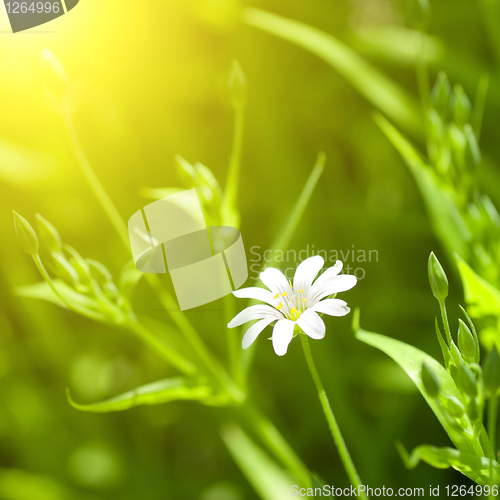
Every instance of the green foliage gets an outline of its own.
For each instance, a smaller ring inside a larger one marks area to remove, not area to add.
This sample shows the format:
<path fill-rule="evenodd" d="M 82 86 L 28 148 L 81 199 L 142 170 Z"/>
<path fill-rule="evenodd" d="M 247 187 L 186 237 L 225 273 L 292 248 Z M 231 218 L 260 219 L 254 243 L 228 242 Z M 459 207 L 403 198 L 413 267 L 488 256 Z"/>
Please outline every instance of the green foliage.
<path fill-rule="evenodd" d="M 499 482 L 500 478 L 500 466 L 496 462 L 484 457 L 480 457 L 448 447 L 440 448 L 434 446 L 424 445 L 419 446 L 412 451 L 410 456 L 403 447 L 399 444 L 398 449 L 403 460 L 408 469 L 412 469 L 416 467 L 421 460 L 438 469 L 454 468 L 470 478 L 478 484 L 483 485 L 489 485 L 490 481 L 491 469 L 493 468 L 494 477 L 493 480 L 495 484 Z"/>
<path fill-rule="evenodd" d="M 103 413 L 126 410 L 141 405 L 156 405 L 178 400 L 187 400 L 200 401 L 206 404 L 217 404 L 217 400 L 212 397 L 212 391 L 210 385 L 198 385 L 192 384 L 182 377 L 161 380 L 148 384 L 144 385 L 120 395 L 101 402 L 89 404 L 77 404 L 71 397 L 68 389 L 67 395 L 69 403 L 78 410 L 90 412 Z"/>
<path fill-rule="evenodd" d="M 222 429 L 222 437 L 229 451 L 240 468 L 259 495 L 264 500 L 284 500 L 290 497 L 291 486 L 294 484 L 294 480 L 284 471 L 237 426 L 238 425 L 230 424 Z"/>
<path fill-rule="evenodd" d="M 477 438 L 471 436 L 473 432 L 472 424 L 468 418 L 464 419 L 465 428 L 457 430 L 455 422 L 449 419 L 445 410 L 439 402 L 425 389 L 422 379 L 422 366 L 425 362 L 433 372 L 442 393 L 462 401 L 462 396 L 451 376 L 445 368 L 433 358 L 414 347 L 399 341 L 384 336 L 359 329 L 356 333 L 357 339 L 382 351 L 395 360 L 413 381 L 423 396 L 456 447 L 460 450 L 473 454 L 479 443 Z"/>
<path fill-rule="evenodd" d="M 361 330 L 359 324 L 359 312 L 352 324 L 357 338 L 387 354 L 407 373 L 424 397 L 457 449 L 420 446 L 408 456 L 403 447 L 399 446 L 400 453 L 407 467 L 413 468 L 422 460 L 437 468 L 453 467 L 480 485 L 490 485 L 498 483 L 500 470 L 498 463 L 492 458 L 497 457 L 496 440 L 496 416 L 497 396 L 500 389 L 500 360 L 495 346 L 489 354 L 483 368 L 479 364 L 480 358 L 478 337 L 474 325 L 462 307 L 462 311 L 469 325 L 460 319 L 458 333 L 458 348 L 451 336 L 445 304 L 445 298 L 448 293 L 448 285 L 445 295 L 436 292 L 434 285 L 433 292 L 440 303 L 442 321 L 448 336 L 445 343 L 436 318 L 436 331 L 445 363 L 444 367 L 433 358 L 414 347 L 394 339 Z M 488 434 L 483 425 L 483 416 L 486 399 L 489 399 Z M 477 287 L 477 277 L 461 260 L 463 271 Z M 439 266 L 439 274 L 445 276 L 443 269 Z M 434 277 L 430 276 L 431 285 Z"/>
<path fill-rule="evenodd" d="M 440 239 L 445 243 L 445 247 L 451 255 L 454 252 L 466 259 L 470 252 L 468 244 L 471 238 L 471 233 L 448 191 L 442 188 L 435 172 L 424 161 L 412 145 L 381 115 L 376 115 L 376 122 L 390 141 L 396 148 L 402 156 L 414 177 L 426 204 L 434 230 Z"/>
<path fill-rule="evenodd" d="M 340 73 L 367 99 L 378 109 L 386 113 L 401 125 L 411 130 L 419 130 L 421 126 L 417 105 L 414 101 L 403 89 L 366 61 L 355 52 L 334 37 L 318 29 L 300 22 L 288 19 L 259 9 L 247 8 L 244 12 L 244 22 L 250 25 L 298 45 L 323 59 Z"/>

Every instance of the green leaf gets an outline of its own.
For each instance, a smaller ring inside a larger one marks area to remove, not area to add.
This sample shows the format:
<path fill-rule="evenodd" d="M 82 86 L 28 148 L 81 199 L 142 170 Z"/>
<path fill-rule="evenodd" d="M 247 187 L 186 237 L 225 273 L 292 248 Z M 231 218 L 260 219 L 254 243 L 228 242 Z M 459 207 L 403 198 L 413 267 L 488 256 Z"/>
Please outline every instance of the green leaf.
<path fill-rule="evenodd" d="M 421 379 L 421 367 L 424 362 L 431 368 L 439 383 L 441 393 L 454 397 L 462 401 L 461 395 L 449 373 L 440 363 L 430 356 L 416 348 L 400 341 L 378 334 L 372 333 L 359 329 L 356 333 L 356 337 L 361 341 L 380 350 L 392 358 L 407 374 L 415 384 L 449 436 L 451 440 L 459 450 L 472 454 L 476 454 L 475 449 L 479 449 L 477 439 L 469 438 L 451 427 L 436 399 L 427 394 Z M 470 429 L 472 432 L 472 425 L 468 425 Z"/>
<path fill-rule="evenodd" d="M 157 200 L 171 195 L 176 194 L 185 190 L 185 188 L 178 188 L 174 187 L 168 188 L 154 188 L 142 187 L 139 192 L 141 196 L 148 199 L 152 199 Z"/>
<path fill-rule="evenodd" d="M 102 413 L 126 410 L 141 405 L 156 405 L 177 400 L 194 400 L 201 401 L 207 404 L 211 404 L 217 402 L 212 397 L 212 389 L 207 385 L 202 385 L 196 386 L 191 385 L 182 377 L 165 379 L 141 386 L 135 389 L 101 402 L 90 404 L 79 404 L 73 401 L 68 388 L 67 393 L 67 397 L 70 404 L 75 408 L 82 411 L 91 412 Z"/>
<path fill-rule="evenodd" d="M 258 9 L 246 8 L 243 13 L 244 22 L 283 39 L 296 44 L 323 59 L 347 79 L 367 100 L 402 126 L 410 130 L 420 130 L 422 126 L 419 109 L 415 101 L 398 85 L 366 61 L 354 51 L 332 36 L 314 27 Z"/>
<path fill-rule="evenodd" d="M 389 140 L 402 156 L 414 177 L 426 205 L 435 232 L 451 256 L 455 252 L 466 260 L 469 254 L 468 242 L 471 238 L 471 234 L 452 199 L 440 186 L 433 172 L 410 143 L 398 132 L 394 126 L 381 115 L 376 115 L 375 120 Z"/>
<path fill-rule="evenodd" d="M 234 460 L 262 500 L 289 500 L 291 493 L 291 488 L 295 481 L 284 471 L 235 424 L 229 424 L 221 432 L 223 440 Z"/>
<path fill-rule="evenodd" d="M 399 444 L 398 449 L 407 468 L 412 469 L 416 467 L 421 460 L 436 468 L 442 469 L 453 468 L 459 471 L 480 485 L 487 485 L 491 484 L 490 478 L 491 460 L 484 457 L 480 457 L 448 447 L 441 448 L 428 445 L 421 445 L 414 449 L 409 456 L 406 450 Z M 493 461 L 494 484 L 498 484 L 500 477 L 500 468 L 497 462 Z"/>
<path fill-rule="evenodd" d="M 60 280 L 53 280 L 54 285 L 61 295 L 75 311 L 94 320 L 101 321 L 106 321 L 106 317 L 101 311 L 101 305 L 96 301 L 84 295 L 80 294 Z M 15 296 L 32 298 L 46 301 L 67 309 L 66 305 L 54 292 L 47 282 L 40 282 L 35 284 L 15 288 L 14 291 Z"/>
<path fill-rule="evenodd" d="M 497 316 L 500 312 L 500 291 L 492 285 L 476 274 L 466 262 L 458 256 L 456 256 L 457 265 L 464 289 L 464 294 L 465 300 L 469 307 L 469 311 L 472 317 L 479 318 L 492 315 Z"/>
<path fill-rule="evenodd" d="M 401 26 L 374 24 L 363 24 L 354 28 L 354 42 L 358 50 L 371 56 L 382 57 L 387 60 L 396 62 L 399 65 L 407 65 L 414 66 L 422 56 L 422 52 L 421 48 L 423 44 L 422 36 L 425 36 L 425 61 L 429 64 L 441 64 L 446 54 L 446 49 L 442 40 L 428 34 L 423 34 L 420 30 L 406 28 Z"/>

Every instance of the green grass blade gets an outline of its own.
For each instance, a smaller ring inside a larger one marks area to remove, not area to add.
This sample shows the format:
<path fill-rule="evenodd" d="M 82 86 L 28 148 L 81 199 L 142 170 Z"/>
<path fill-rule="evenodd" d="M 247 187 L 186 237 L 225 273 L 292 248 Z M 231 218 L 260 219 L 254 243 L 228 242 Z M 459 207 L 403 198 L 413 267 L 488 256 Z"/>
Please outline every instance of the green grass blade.
<path fill-rule="evenodd" d="M 237 426 L 232 424 L 225 427 L 222 431 L 222 438 L 234 460 L 262 500 L 286 500 L 290 498 L 292 485 L 294 484 L 294 480 L 289 476 Z"/>
<path fill-rule="evenodd" d="M 78 404 L 72 400 L 69 390 L 67 390 L 67 397 L 70 404 L 75 408 L 82 411 L 91 412 L 102 413 L 126 410 L 139 405 L 155 405 L 177 400 L 208 400 L 211 394 L 211 390 L 209 386 L 192 386 L 188 385 L 185 379 L 181 377 L 165 379 L 141 386 L 135 389 L 101 402 L 90 404 Z"/>
<path fill-rule="evenodd" d="M 243 11 L 243 19 L 245 23 L 296 44 L 323 59 L 343 76 L 370 102 L 400 125 L 411 131 L 420 131 L 422 127 L 422 121 L 418 105 L 402 88 L 366 61 L 354 51 L 332 36 L 316 28 L 297 21 L 292 20 L 258 9 L 248 8 Z"/>
<path fill-rule="evenodd" d="M 450 257 L 455 253 L 466 259 L 469 253 L 468 242 L 471 238 L 471 234 L 453 201 L 440 186 L 433 172 L 410 142 L 400 134 L 398 130 L 386 119 L 382 115 L 376 114 L 375 120 L 385 135 L 401 155 L 411 172 L 418 186 L 428 210 L 435 232 L 446 248 Z"/>
<path fill-rule="evenodd" d="M 318 155 L 316 162 L 310 175 L 294 207 L 290 216 L 282 230 L 276 237 L 271 246 L 272 254 L 275 254 L 277 250 L 283 250 L 287 249 L 297 228 L 319 180 L 323 172 L 326 159 L 325 153 L 321 152 Z"/>

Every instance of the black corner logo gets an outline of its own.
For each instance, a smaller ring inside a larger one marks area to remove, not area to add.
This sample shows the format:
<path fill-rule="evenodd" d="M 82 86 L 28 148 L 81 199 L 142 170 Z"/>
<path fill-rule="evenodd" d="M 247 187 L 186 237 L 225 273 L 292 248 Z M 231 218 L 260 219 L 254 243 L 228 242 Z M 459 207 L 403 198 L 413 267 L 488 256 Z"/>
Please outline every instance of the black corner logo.
<path fill-rule="evenodd" d="M 79 0 L 59 0 L 37 1 L 27 0 L 29 1 L 20 1 L 4 0 L 4 3 L 13 33 L 25 30 L 41 25 L 61 16 L 72 9 L 78 4 Z"/>

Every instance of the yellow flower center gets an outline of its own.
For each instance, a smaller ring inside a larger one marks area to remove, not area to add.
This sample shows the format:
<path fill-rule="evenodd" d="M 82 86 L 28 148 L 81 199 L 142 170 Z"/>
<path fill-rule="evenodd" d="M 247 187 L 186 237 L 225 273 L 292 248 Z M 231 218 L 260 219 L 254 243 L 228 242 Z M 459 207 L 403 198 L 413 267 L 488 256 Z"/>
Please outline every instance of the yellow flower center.
<path fill-rule="evenodd" d="M 304 289 L 299 289 L 298 292 L 294 292 L 292 283 L 289 281 L 290 289 L 277 293 L 273 296 L 273 300 L 278 299 L 281 295 L 282 299 L 275 307 L 278 310 L 288 319 L 296 322 L 300 316 L 307 308 L 307 300 Z"/>

